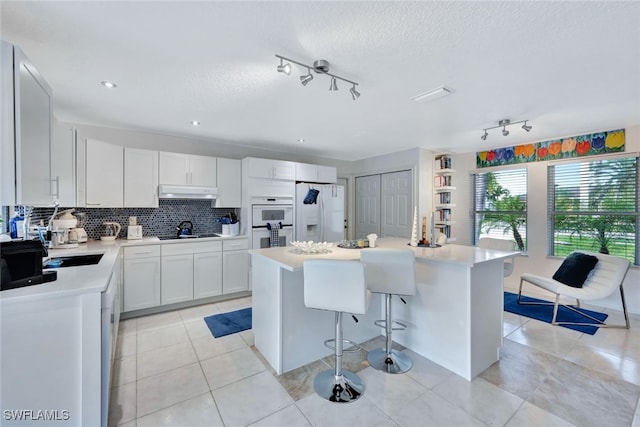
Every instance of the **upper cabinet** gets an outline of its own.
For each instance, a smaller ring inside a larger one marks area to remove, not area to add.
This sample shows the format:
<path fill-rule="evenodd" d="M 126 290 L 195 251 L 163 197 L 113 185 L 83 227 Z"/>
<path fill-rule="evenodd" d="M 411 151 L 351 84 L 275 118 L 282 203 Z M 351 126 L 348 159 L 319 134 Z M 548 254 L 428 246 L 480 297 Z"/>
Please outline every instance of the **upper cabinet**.
<path fill-rule="evenodd" d="M 301 163 L 295 163 L 295 180 L 300 181 L 318 183 L 327 183 L 334 184 L 337 180 L 337 171 L 335 167 Z"/>
<path fill-rule="evenodd" d="M 295 180 L 296 170 L 294 162 L 250 157 L 246 159 L 248 167 L 248 176 L 252 178 L 262 178 L 284 180 Z"/>
<path fill-rule="evenodd" d="M 220 208 L 236 208 L 241 206 L 241 160 L 232 159 L 218 158 L 217 165 L 217 177 L 218 195 L 215 203 L 215 207 Z"/>
<path fill-rule="evenodd" d="M 93 140 L 87 140 L 86 145 L 86 207 L 123 207 L 124 181 L 124 164 L 123 159 L 124 147 L 99 141 Z"/>
<path fill-rule="evenodd" d="M 217 158 L 213 157 L 167 152 L 159 152 L 159 184 L 182 185 L 190 185 L 216 187 L 217 183 Z"/>
<path fill-rule="evenodd" d="M 0 87 L 1 101 L 0 108 L 1 113 L 0 142 L 1 166 L 2 174 L 0 178 L 2 205 L 51 205 L 54 200 L 55 183 L 52 182 L 51 169 L 52 101 L 52 90 L 33 65 L 18 47 L 2 41 L 0 47 L 0 64 L 1 68 Z"/>
<path fill-rule="evenodd" d="M 156 208 L 159 206 L 157 193 L 158 185 L 158 152 L 149 150 L 126 148 L 124 150 L 124 207 L 147 207 Z"/>
<path fill-rule="evenodd" d="M 53 191 L 54 200 L 58 201 L 60 206 L 76 206 L 76 183 L 77 179 L 76 170 L 76 142 L 77 132 L 75 128 L 55 122 L 52 137 L 51 170 L 53 185 Z"/>

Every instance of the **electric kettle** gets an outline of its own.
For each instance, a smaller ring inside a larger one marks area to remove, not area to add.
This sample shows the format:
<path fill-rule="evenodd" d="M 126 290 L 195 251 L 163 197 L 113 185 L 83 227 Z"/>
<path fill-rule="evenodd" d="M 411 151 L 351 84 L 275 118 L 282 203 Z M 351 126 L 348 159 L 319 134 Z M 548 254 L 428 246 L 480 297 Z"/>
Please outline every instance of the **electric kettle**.
<path fill-rule="evenodd" d="M 108 241 L 117 239 L 120 231 L 121 231 L 121 227 L 119 223 L 115 222 L 103 222 L 104 229 L 102 235 L 100 239 Z"/>

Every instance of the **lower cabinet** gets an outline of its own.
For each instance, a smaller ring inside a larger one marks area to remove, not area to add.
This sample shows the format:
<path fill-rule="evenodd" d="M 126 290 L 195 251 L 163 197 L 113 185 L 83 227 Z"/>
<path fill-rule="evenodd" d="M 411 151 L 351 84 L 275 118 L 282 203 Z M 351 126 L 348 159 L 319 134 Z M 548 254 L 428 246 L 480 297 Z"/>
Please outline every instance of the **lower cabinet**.
<path fill-rule="evenodd" d="M 146 246 L 135 246 L 123 248 L 124 268 L 123 305 L 123 311 L 132 311 L 156 306 L 160 304 L 160 297 L 161 293 L 160 284 L 161 262 L 159 245 L 150 245 Z"/>
<path fill-rule="evenodd" d="M 161 278 L 161 304 L 170 304 L 185 301 L 193 300 L 193 267 L 194 263 L 193 258 L 193 254 L 186 254 L 184 255 L 174 255 L 162 256 Z"/>
<path fill-rule="evenodd" d="M 235 250 L 231 251 L 223 251 L 223 293 L 227 294 L 249 290 L 248 269 L 249 271 L 249 259 L 248 250 Z"/>
<path fill-rule="evenodd" d="M 223 291 L 223 254 L 220 252 L 209 252 L 205 253 L 193 254 L 193 298 L 196 299 L 215 296 L 222 295 Z"/>

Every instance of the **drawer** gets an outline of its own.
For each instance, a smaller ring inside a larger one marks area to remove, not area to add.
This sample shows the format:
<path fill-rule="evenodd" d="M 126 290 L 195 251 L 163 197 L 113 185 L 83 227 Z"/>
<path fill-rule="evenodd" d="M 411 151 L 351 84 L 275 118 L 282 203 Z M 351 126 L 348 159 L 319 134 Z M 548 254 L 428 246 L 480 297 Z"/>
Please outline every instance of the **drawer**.
<path fill-rule="evenodd" d="M 224 240 L 222 243 L 223 251 L 238 250 L 248 249 L 248 239 L 236 239 L 234 240 Z"/>
<path fill-rule="evenodd" d="M 148 258 L 149 257 L 159 257 L 161 252 L 160 249 L 160 245 L 150 245 L 146 246 L 131 246 L 123 248 L 124 259 Z"/>
<path fill-rule="evenodd" d="M 162 245 L 162 256 L 171 255 L 178 255 L 199 253 L 214 252 L 222 251 L 222 242 L 218 241 L 211 241 L 207 242 L 195 242 L 166 244 Z"/>

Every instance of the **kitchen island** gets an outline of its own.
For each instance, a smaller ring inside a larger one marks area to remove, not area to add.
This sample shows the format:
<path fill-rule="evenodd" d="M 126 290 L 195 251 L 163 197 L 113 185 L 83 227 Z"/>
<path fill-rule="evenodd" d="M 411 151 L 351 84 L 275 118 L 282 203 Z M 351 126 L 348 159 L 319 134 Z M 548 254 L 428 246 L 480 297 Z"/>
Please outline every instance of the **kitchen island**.
<path fill-rule="evenodd" d="M 499 251 L 459 245 L 448 245 L 436 248 L 408 246 L 406 239 L 382 238 L 377 241 L 380 248 L 404 248 L 413 250 L 416 257 L 417 292 L 415 296 L 405 297 L 407 304 L 402 304 L 399 298 L 393 298 L 394 319 L 407 324 L 407 330 L 393 332 L 395 341 L 470 381 L 499 359 L 499 351 L 502 340 L 503 296 L 503 261 L 517 253 Z M 333 246 L 330 253 L 311 255 L 293 253 L 293 247 L 250 250 L 252 265 L 253 325 L 256 346 L 277 373 L 281 374 L 331 354 L 331 350 L 323 346 L 324 340 L 334 335 L 334 316 L 332 312 L 308 309 L 303 304 L 303 260 L 313 258 L 336 259 L 359 259 L 361 250 L 377 250 L 377 248 L 357 249 L 344 249 Z M 349 315 L 344 318 L 344 336 L 357 342 L 362 342 L 380 335 L 384 330 L 373 325 L 373 321 L 384 318 L 384 303 L 381 296 L 374 294 L 367 314 L 357 323 L 351 321 Z"/>

